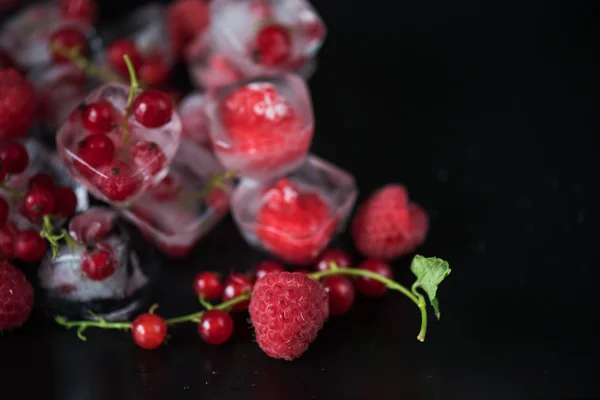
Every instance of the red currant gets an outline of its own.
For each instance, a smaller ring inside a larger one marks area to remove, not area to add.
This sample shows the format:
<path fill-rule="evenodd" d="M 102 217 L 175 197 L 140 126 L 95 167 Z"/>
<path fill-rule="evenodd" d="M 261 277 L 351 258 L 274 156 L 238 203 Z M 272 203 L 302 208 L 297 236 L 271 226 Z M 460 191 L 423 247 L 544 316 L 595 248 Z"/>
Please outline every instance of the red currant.
<path fill-rule="evenodd" d="M 214 300 L 218 298 L 222 295 L 224 289 L 219 277 L 216 273 L 212 272 L 205 271 L 199 273 L 194 277 L 193 286 L 194 291 L 197 297 L 202 296 L 207 300 Z"/>
<path fill-rule="evenodd" d="M 225 286 L 222 297 L 222 303 L 233 299 L 245 293 L 250 293 L 252 290 L 253 284 L 251 280 L 246 276 L 242 274 L 238 273 L 232 273 L 225 282 Z M 238 303 L 231 308 L 232 311 L 241 311 L 246 310 L 249 304 L 249 301 L 245 301 Z"/>
<path fill-rule="evenodd" d="M 350 279 L 345 276 L 339 275 L 333 275 L 323 279 L 322 284 L 329 297 L 329 306 L 330 314 L 334 316 L 339 316 L 349 311 L 354 301 L 355 295 L 355 289 Z"/>
<path fill-rule="evenodd" d="M 29 179 L 28 186 L 30 188 L 40 187 L 52 190 L 54 189 L 54 179 L 49 175 L 45 173 L 37 173 Z"/>
<path fill-rule="evenodd" d="M 157 90 L 151 89 L 145 91 L 138 96 L 136 98 L 133 103 L 133 111 L 135 118 L 139 123 L 148 128 L 157 128 L 164 125 L 170 121 L 172 112 L 172 100 L 164 93 Z"/>
<path fill-rule="evenodd" d="M 198 325 L 198 332 L 200 337 L 209 344 L 217 345 L 226 342 L 231 336 L 233 331 L 234 325 L 233 319 L 231 317 L 226 311 L 216 309 L 205 311 Z"/>
<path fill-rule="evenodd" d="M 2 197 L 0 197 L 0 226 L 2 226 L 7 222 L 10 210 L 9 206 L 6 200 Z"/>
<path fill-rule="evenodd" d="M 14 247 L 15 243 L 15 238 L 18 233 L 18 230 L 14 223 L 8 220 L 6 223 L 0 226 L 0 260 L 12 260 L 14 257 L 15 251 Z"/>
<path fill-rule="evenodd" d="M 136 74 L 142 64 L 142 57 L 135 45 L 131 40 L 125 38 L 121 38 L 112 43 L 107 50 L 107 63 L 123 77 L 128 77 L 129 75 L 128 69 L 124 59 L 124 55 L 128 55 Z"/>
<path fill-rule="evenodd" d="M 170 70 L 168 65 L 163 57 L 159 55 L 155 55 L 145 60 L 140 67 L 139 72 L 140 80 L 149 86 L 158 86 L 164 84 L 168 79 Z"/>
<path fill-rule="evenodd" d="M 257 62 L 264 65 L 271 66 L 278 66 L 287 62 L 291 56 L 292 50 L 292 40 L 288 29 L 281 25 L 277 24 L 273 24 L 264 27 L 258 32 L 256 40 L 257 48 Z"/>
<path fill-rule="evenodd" d="M 108 133 L 113 128 L 115 120 L 115 111 L 112 105 L 106 101 L 101 101 L 87 105 L 82 114 L 82 125 L 85 129 L 94 134 L 101 134 Z"/>
<path fill-rule="evenodd" d="M 47 244 L 45 239 L 43 239 L 37 231 L 32 229 L 27 229 L 16 234 L 14 248 L 16 258 L 17 258 L 24 262 L 35 262 L 41 260 L 47 249 Z"/>
<path fill-rule="evenodd" d="M 111 276 L 116 271 L 117 263 L 112 247 L 108 243 L 99 242 L 91 249 L 84 251 L 81 266 L 82 273 L 89 279 L 95 281 L 101 281 Z"/>
<path fill-rule="evenodd" d="M 88 51 L 88 42 L 85 34 L 75 27 L 69 26 L 65 27 L 61 28 L 53 33 L 50 38 L 50 42 L 53 46 L 57 46 L 63 49 L 63 51 L 69 51 L 77 47 L 79 55 L 86 55 Z M 56 62 L 70 62 L 69 58 L 54 50 L 53 51 L 53 57 Z"/>
<path fill-rule="evenodd" d="M 62 18 L 70 20 L 76 20 L 91 25 L 95 22 L 98 8 L 94 0 L 61 0 L 60 5 L 60 13 Z"/>
<path fill-rule="evenodd" d="M 274 261 L 266 260 L 259 263 L 256 267 L 253 272 L 253 278 L 255 282 L 265 276 L 266 274 L 274 272 L 282 272 L 286 269 L 280 264 Z"/>
<path fill-rule="evenodd" d="M 34 187 L 27 191 L 23 200 L 23 214 L 30 219 L 36 219 L 52 213 L 55 204 L 55 200 L 52 191 L 43 187 Z"/>
<path fill-rule="evenodd" d="M 55 215 L 64 217 L 69 218 L 75 215 L 78 202 L 76 195 L 71 187 L 56 187 L 53 192 L 55 202 L 54 207 L 52 214 Z"/>
<path fill-rule="evenodd" d="M 164 342 L 167 332 L 167 326 L 165 320 L 161 317 L 155 314 L 146 313 L 139 316 L 133 321 L 132 328 L 132 334 L 134 342 L 140 347 L 145 349 L 152 350 L 157 348 Z"/>
<path fill-rule="evenodd" d="M 386 293 L 387 287 L 382 283 L 367 277 L 361 277 L 363 276 L 357 278 L 355 282 L 356 288 L 360 293 L 368 297 L 378 297 Z M 392 279 L 393 275 L 391 267 L 386 263 L 382 261 L 372 259 L 368 259 L 359 264 L 357 268 L 371 271 L 390 279 Z"/>
<path fill-rule="evenodd" d="M 24 171 L 29 164 L 29 157 L 26 148 L 21 143 L 14 141 L 3 143 L 0 147 L 0 160 L 2 163 L 4 173 L 18 174 Z"/>
<path fill-rule="evenodd" d="M 9 68 L 14 68 L 16 64 L 12 58 L 7 52 L 0 49 L 0 69 Z"/>
<path fill-rule="evenodd" d="M 107 164 L 111 163 L 115 155 L 116 149 L 111 139 L 105 135 L 90 135 L 81 141 L 78 146 L 77 156 L 85 163 L 89 165 L 89 167 L 82 165 L 81 168 L 97 168 Z"/>
<path fill-rule="evenodd" d="M 140 169 L 147 170 L 148 173 L 154 175 L 161 171 L 166 165 L 166 156 L 158 144 L 151 141 L 140 140 L 132 147 L 131 151 L 132 163 Z"/>
<path fill-rule="evenodd" d="M 99 171 L 101 175 L 98 179 L 101 192 L 111 201 L 124 201 L 136 194 L 139 188 L 139 182 L 128 164 L 120 161 L 116 161 L 108 165 L 101 167 Z"/>
<path fill-rule="evenodd" d="M 330 263 L 335 263 L 338 268 L 347 268 L 351 266 L 352 262 L 351 257 L 344 251 L 336 248 L 332 248 L 324 251 L 317 261 L 315 267 L 316 271 L 323 271 L 331 269 Z"/>

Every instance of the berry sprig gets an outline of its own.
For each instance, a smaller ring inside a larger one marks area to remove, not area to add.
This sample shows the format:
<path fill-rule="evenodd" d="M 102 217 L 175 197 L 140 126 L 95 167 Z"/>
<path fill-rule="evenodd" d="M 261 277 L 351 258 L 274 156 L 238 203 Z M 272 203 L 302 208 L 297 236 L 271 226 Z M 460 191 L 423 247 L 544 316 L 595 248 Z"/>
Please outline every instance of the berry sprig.
<path fill-rule="evenodd" d="M 82 54 L 78 46 L 70 47 L 66 47 L 54 40 L 50 45 L 52 51 L 57 54 L 67 59 L 71 62 L 88 76 L 97 78 L 105 82 L 122 82 L 123 80 L 120 76 L 116 74 L 110 69 L 105 67 L 101 67 L 95 64 Z"/>
<path fill-rule="evenodd" d="M 123 128 L 122 140 L 123 144 L 127 143 L 129 136 L 128 120 L 132 113 L 133 104 L 135 95 L 141 88 L 136 75 L 135 69 L 129 56 L 130 55 L 124 54 L 123 58 L 125 62 L 129 73 L 130 81 L 130 86 L 126 105 L 125 116 L 122 121 L 122 130 Z"/>
<path fill-rule="evenodd" d="M 43 217 L 42 228 L 40 232 L 40 236 L 46 240 L 47 240 L 51 247 L 52 253 L 52 259 L 55 259 L 57 255 L 61 240 L 65 240 L 68 247 L 73 248 L 79 245 L 77 241 L 73 238 L 67 230 L 63 228 L 57 233 L 54 232 L 54 227 L 51 221 L 52 215 L 44 215 Z"/>

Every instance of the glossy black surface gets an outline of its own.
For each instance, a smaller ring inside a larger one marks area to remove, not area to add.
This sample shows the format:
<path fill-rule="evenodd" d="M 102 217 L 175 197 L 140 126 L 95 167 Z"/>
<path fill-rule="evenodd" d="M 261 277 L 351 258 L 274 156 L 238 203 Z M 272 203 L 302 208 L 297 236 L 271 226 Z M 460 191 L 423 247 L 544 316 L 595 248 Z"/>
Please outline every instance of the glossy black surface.
<path fill-rule="evenodd" d="M 432 230 L 420 253 L 447 259 L 454 270 L 439 292 L 443 316 L 439 324 L 431 320 L 426 343 L 417 342 L 418 310 L 398 293 L 376 301 L 358 300 L 350 315 L 330 321 L 305 355 L 292 363 L 267 358 L 255 344 L 241 314 L 232 340 L 223 346 L 209 346 L 199 339 L 193 325 L 176 328 L 168 345 L 153 353 L 136 348 L 127 333 L 89 331 L 86 344 L 39 313 L 20 331 L 0 336 L 0 398 L 39 399 L 263 399 L 571 399 L 600 397 L 597 297 L 598 265 L 594 252 L 597 241 L 598 168 L 596 161 L 597 109 L 591 103 L 599 68 L 596 62 L 598 2 L 548 1 L 471 2 L 459 1 L 402 2 L 316 1 L 316 6 L 329 26 L 329 36 L 319 58 L 320 67 L 310 82 L 318 125 L 312 151 L 355 174 L 363 197 L 389 181 L 405 183 L 414 199 L 424 205 L 432 215 Z M 197 310 L 191 290 L 191 278 L 200 269 L 245 271 L 264 257 L 249 249 L 228 218 L 203 241 L 188 259 L 176 262 L 164 260 L 155 297 L 165 317 Z M 400 282 L 411 283 L 408 256 L 393 263 Z M 105 2 L 105 20 L 123 12 L 123 2 Z M 343 237 L 341 243 L 351 249 L 351 241 Z"/>

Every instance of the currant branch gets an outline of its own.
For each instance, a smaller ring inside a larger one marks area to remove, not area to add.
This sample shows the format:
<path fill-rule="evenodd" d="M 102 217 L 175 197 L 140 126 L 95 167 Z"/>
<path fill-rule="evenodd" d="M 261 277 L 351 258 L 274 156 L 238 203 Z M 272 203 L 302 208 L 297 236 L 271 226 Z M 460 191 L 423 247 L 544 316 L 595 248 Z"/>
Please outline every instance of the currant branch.
<path fill-rule="evenodd" d="M 124 54 L 123 58 L 125 62 L 129 73 L 130 79 L 130 86 L 126 108 L 126 113 L 122 123 L 123 134 L 122 137 L 122 142 L 125 144 L 128 140 L 129 136 L 128 121 L 131 115 L 132 111 L 132 106 L 135 94 L 140 90 L 140 85 L 137 79 L 135 69 L 128 54 Z"/>
<path fill-rule="evenodd" d="M 69 233 L 66 229 L 61 229 L 59 233 L 54 233 L 54 226 L 52 225 L 51 216 L 46 214 L 42 219 L 42 228 L 40 232 L 40 236 L 48 241 L 51 247 L 52 251 L 52 259 L 55 259 L 60 245 L 60 240 L 65 240 L 66 244 L 71 248 L 73 248 L 79 245 L 73 237 Z"/>

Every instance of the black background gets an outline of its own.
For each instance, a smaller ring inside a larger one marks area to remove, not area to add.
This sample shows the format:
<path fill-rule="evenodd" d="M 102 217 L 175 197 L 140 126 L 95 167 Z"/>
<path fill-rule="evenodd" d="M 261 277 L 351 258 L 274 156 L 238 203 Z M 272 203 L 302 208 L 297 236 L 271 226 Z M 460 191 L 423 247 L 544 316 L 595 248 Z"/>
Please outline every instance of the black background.
<path fill-rule="evenodd" d="M 169 344 L 154 353 L 137 349 L 126 332 L 89 331 L 86 344 L 39 312 L 22 330 L 0 336 L 0 398 L 39 399 L 333 399 L 556 399 L 600 398 L 597 297 L 595 289 L 599 275 L 594 253 L 598 232 L 597 148 L 592 140 L 598 116 L 591 102 L 599 65 L 593 62 L 597 52 L 598 1 L 502 1 L 498 2 L 434 1 L 391 2 L 387 1 L 314 1 L 329 28 L 329 36 L 319 56 L 320 67 L 310 82 L 318 125 L 312 151 L 355 174 L 362 198 L 386 182 L 404 182 L 414 200 L 423 204 L 432 215 L 432 230 L 420 254 L 446 258 L 454 270 L 438 292 L 444 317 L 438 324 L 432 320 L 426 343 L 417 342 L 418 310 L 398 293 L 373 301 L 359 299 L 350 315 L 330 320 L 306 354 L 292 363 L 270 359 L 260 351 L 241 315 L 231 342 L 215 348 L 200 341 L 193 325 L 175 328 Z M 164 260 L 155 297 L 165 317 L 195 311 L 197 306 L 191 290 L 191 278 L 199 269 L 247 270 L 264 257 L 248 248 L 229 218 L 204 239 L 188 259 L 176 262 Z M 140 2 L 103 1 L 103 21 L 109 21 Z M 409 256 L 394 262 L 397 279 L 410 284 Z M 351 250 L 351 241 L 346 237 L 339 242 Z"/>

